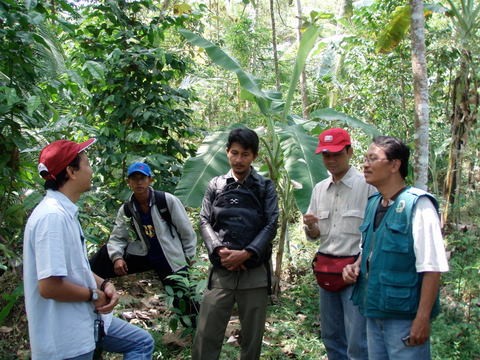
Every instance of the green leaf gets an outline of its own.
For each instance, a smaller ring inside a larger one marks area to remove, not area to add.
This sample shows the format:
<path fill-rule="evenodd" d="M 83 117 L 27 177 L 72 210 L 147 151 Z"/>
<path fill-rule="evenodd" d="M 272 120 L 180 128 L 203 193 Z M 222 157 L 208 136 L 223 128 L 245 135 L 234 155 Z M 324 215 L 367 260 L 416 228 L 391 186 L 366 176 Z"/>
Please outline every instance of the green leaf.
<path fill-rule="evenodd" d="M 38 96 L 34 95 L 29 97 L 26 104 L 27 108 L 27 112 L 29 116 L 33 116 L 32 115 L 35 110 L 37 110 L 41 103 L 41 98 Z"/>
<path fill-rule="evenodd" d="M 291 125 L 283 128 L 277 133 L 281 141 L 280 143 L 285 160 L 285 168 L 290 178 L 298 183 L 302 184 L 302 189 L 294 189 L 294 196 L 298 207 L 302 213 L 306 212 L 308 208 L 312 191 L 315 184 L 328 176 L 321 157 L 314 153 L 318 142 L 317 138 L 311 136 L 306 133 L 301 125 Z"/>
<path fill-rule="evenodd" d="M 22 100 L 18 97 L 15 89 L 4 86 L 0 86 L 0 96 L 3 92 L 8 108 L 16 104 Z M 1 96 L 0 99 L 1 101 Z"/>
<path fill-rule="evenodd" d="M 173 297 L 174 296 L 174 292 L 173 288 L 169 285 L 166 285 L 164 289 L 165 291 L 168 295 L 169 296 Z"/>
<path fill-rule="evenodd" d="M 358 119 L 341 112 L 336 111 L 330 108 L 326 108 L 324 109 L 320 109 L 315 111 L 310 114 L 310 119 L 319 119 L 329 121 L 339 121 L 349 126 L 362 129 L 365 133 L 371 136 L 381 135 L 377 128 Z"/>
<path fill-rule="evenodd" d="M 32 11 L 29 15 L 29 20 L 30 24 L 34 25 L 38 25 L 42 23 L 44 21 L 44 17 L 42 14 L 35 11 Z"/>
<path fill-rule="evenodd" d="M 103 82 L 104 80 L 104 74 L 105 72 L 103 67 L 100 63 L 93 61 L 90 60 L 85 62 L 83 69 L 87 69 L 94 78 L 98 80 Z"/>
<path fill-rule="evenodd" d="M 320 33 L 320 28 L 315 25 L 310 25 L 307 29 L 302 35 L 299 48 L 297 54 L 296 60 L 289 87 L 288 93 L 286 98 L 285 105 L 283 111 L 283 117 L 285 120 L 289 113 L 290 107 L 297 84 L 301 74 L 304 68 L 306 60 L 316 41 Z"/>
<path fill-rule="evenodd" d="M 185 206 L 198 207 L 201 205 L 205 191 L 209 181 L 214 177 L 226 173 L 230 168 L 225 151 L 229 130 L 214 132 L 207 136 L 198 149 L 195 157 L 188 159 L 184 166 L 181 179 L 176 188 L 175 193 Z"/>
<path fill-rule="evenodd" d="M 178 326 L 178 319 L 174 317 L 172 317 L 169 322 L 169 326 L 172 331 L 175 332 L 177 330 Z"/>
<path fill-rule="evenodd" d="M 7 304 L 1 309 L 0 314 L 0 325 L 2 325 L 12 309 L 15 303 L 24 293 L 23 288 L 23 284 L 20 284 L 14 289 L 12 293 L 8 294 L 4 294 L 2 295 L 3 299 L 7 301 Z"/>
<path fill-rule="evenodd" d="M 25 6 L 27 10 L 30 10 L 36 7 L 37 5 L 37 0 L 25 0 Z"/>
<path fill-rule="evenodd" d="M 202 294 L 206 287 L 207 287 L 208 281 L 207 279 L 204 279 L 197 282 L 195 289 L 195 294 Z"/>

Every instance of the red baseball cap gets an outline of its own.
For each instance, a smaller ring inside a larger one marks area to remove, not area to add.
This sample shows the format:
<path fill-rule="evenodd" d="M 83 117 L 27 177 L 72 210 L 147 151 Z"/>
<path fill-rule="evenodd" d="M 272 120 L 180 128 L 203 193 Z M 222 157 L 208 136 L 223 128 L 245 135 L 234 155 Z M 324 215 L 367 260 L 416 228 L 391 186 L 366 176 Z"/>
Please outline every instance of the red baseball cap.
<path fill-rule="evenodd" d="M 54 179 L 60 173 L 74 160 L 78 153 L 82 152 L 95 142 L 96 138 L 92 138 L 82 143 L 77 143 L 67 140 L 58 140 L 51 143 L 42 150 L 39 157 L 38 170 L 40 175 L 46 179 Z M 47 171 L 49 173 L 41 175 L 43 171 Z"/>
<path fill-rule="evenodd" d="M 315 152 L 315 153 L 328 152 L 339 152 L 343 150 L 347 145 L 351 145 L 351 141 L 348 132 L 342 129 L 338 128 L 332 128 L 322 132 L 319 136 L 319 143 Z"/>

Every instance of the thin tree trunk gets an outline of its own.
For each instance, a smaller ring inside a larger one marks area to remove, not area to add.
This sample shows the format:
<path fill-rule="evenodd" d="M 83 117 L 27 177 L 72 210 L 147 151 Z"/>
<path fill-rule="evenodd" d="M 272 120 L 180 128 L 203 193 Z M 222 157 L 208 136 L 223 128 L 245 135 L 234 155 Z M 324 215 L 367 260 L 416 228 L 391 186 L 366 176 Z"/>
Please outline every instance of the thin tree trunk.
<path fill-rule="evenodd" d="M 287 233 L 288 216 L 283 210 L 281 220 L 279 241 L 278 246 L 278 250 L 276 256 L 275 268 L 274 275 L 274 280 L 272 286 L 272 293 L 277 296 L 280 294 L 280 284 L 282 267 L 283 257 L 284 252 Z"/>
<path fill-rule="evenodd" d="M 462 156 L 466 146 L 469 132 L 476 120 L 479 103 L 478 83 L 475 73 L 471 68 L 472 64 L 471 54 L 467 51 L 463 52 L 459 71 L 455 79 L 451 97 L 452 101 L 451 129 L 452 139 L 447 174 L 445 180 L 444 194 L 445 204 L 442 215 L 442 223 L 447 226 L 452 220 L 452 211 L 458 201 L 458 197 L 461 181 L 461 166 Z"/>
<path fill-rule="evenodd" d="M 425 23 L 424 14 L 423 0 L 410 0 L 411 8 L 411 34 L 413 79 L 415 107 L 415 136 L 414 179 L 414 185 L 420 189 L 427 190 L 428 174 L 429 141 L 429 115 L 428 92 L 427 71 L 425 53 L 425 34 L 424 27 Z"/>
<path fill-rule="evenodd" d="M 308 109 L 308 98 L 306 73 L 304 69 L 301 74 L 300 83 L 301 94 L 302 104 L 302 111 L 304 120 L 309 118 Z M 296 0 L 297 8 L 298 25 L 297 30 L 297 38 L 298 44 L 300 44 L 301 38 L 302 13 L 301 0 Z"/>
<path fill-rule="evenodd" d="M 280 78 L 279 74 L 278 57 L 277 47 L 276 36 L 276 28 L 274 10 L 274 4 L 273 0 L 270 0 L 270 13 L 271 17 L 272 37 L 272 42 L 273 52 L 274 62 L 275 76 L 276 90 L 279 91 L 281 90 L 280 85 Z"/>

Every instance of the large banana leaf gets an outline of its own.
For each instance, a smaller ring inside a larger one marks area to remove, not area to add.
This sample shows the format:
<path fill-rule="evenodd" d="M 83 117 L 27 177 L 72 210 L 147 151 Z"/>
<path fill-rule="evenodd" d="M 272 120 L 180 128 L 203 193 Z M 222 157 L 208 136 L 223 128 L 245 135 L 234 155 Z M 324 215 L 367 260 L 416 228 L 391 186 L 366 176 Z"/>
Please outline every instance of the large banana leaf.
<path fill-rule="evenodd" d="M 175 193 L 185 206 L 198 207 L 201 205 L 203 197 L 209 181 L 216 176 L 226 173 L 230 168 L 225 151 L 229 130 L 217 131 L 209 134 L 205 139 L 197 151 L 196 156 L 188 159 L 184 166 L 181 179 L 176 188 Z"/>
<path fill-rule="evenodd" d="M 318 26 L 311 24 L 307 29 L 302 35 L 302 36 L 297 54 L 296 60 L 289 87 L 288 93 L 286 98 L 285 105 L 283 111 L 283 119 L 286 119 L 289 114 L 291 102 L 301 74 L 304 68 L 306 60 L 316 41 L 320 33 L 320 29 Z"/>
<path fill-rule="evenodd" d="M 344 113 L 336 111 L 330 108 L 326 108 L 324 109 L 320 109 L 315 111 L 310 114 L 310 119 L 319 119 L 329 121 L 340 121 L 349 126 L 362 129 L 367 135 L 374 136 L 380 135 L 380 132 L 372 125 L 364 122 L 356 118 L 350 116 Z"/>
<path fill-rule="evenodd" d="M 411 21 L 410 12 L 410 5 L 406 5 L 401 7 L 396 8 L 389 23 L 383 31 L 382 30 L 377 38 L 375 48 L 376 52 L 387 53 L 392 51 L 400 42 L 405 36 L 409 29 Z"/>
<path fill-rule="evenodd" d="M 264 91 L 261 87 L 259 80 L 251 74 L 243 70 L 238 62 L 227 54 L 218 46 L 200 36 L 185 29 L 180 29 L 179 31 L 185 38 L 191 44 L 205 49 L 210 59 L 217 65 L 224 69 L 235 73 L 243 90 L 249 93 L 253 96 L 253 100 L 256 102 L 263 114 L 268 115 L 273 113 L 277 113 L 283 109 L 283 103 L 281 100 L 281 93 L 276 91 Z M 249 98 L 247 95 L 243 94 L 242 98 Z"/>
<path fill-rule="evenodd" d="M 406 36 L 410 27 L 411 21 L 411 5 L 398 6 L 393 13 L 390 21 L 385 28 L 379 34 L 375 46 L 376 53 L 390 53 Z M 443 13 L 445 12 L 445 8 L 440 5 L 434 4 L 424 4 L 424 12 L 425 18 L 434 12 Z"/>
<path fill-rule="evenodd" d="M 285 161 L 285 168 L 289 175 L 290 179 L 302 185 L 301 188 L 295 188 L 294 193 L 295 200 L 299 209 L 303 214 L 308 208 L 311 194 L 315 184 L 328 176 L 321 157 L 315 154 L 315 150 L 317 145 L 318 139 L 307 134 L 301 125 L 290 125 L 283 128 L 278 132 Z"/>

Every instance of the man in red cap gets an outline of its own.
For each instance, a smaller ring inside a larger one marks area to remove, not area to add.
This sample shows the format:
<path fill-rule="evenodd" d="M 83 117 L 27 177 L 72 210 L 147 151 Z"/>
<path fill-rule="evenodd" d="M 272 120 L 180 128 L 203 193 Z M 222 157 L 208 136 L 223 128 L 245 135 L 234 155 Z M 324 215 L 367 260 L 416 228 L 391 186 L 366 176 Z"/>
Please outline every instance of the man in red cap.
<path fill-rule="evenodd" d="M 309 240 L 320 242 L 316 260 L 323 267 L 328 267 L 329 259 L 341 257 L 351 257 L 351 262 L 354 262 L 360 251 L 361 234 L 358 228 L 362 222 L 368 196 L 375 192 L 375 188 L 366 183 L 363 174 L 350 165 L 353 152 L 349 135 L 344 129 L 333 128 L 320 133 L 316 154 L 321 153 L 324 164 L 330 174 L 328 178 L 316 184 L 313 190 L 309 207 L 303 218 L 306 236 Z M 365 320 L 357 308 L 350 299 L 353 287 L 342 283 L 343 289 L 333 288 L 330 281 L 324 281 L 316 275 L 320 286 L 320 310 L 321 334 L 329 360 L 368 359 Z M 340 275 L 339 280 L 343 282 Z"/>
<path fill-rule="evenodd" d="M 73 359 L 92 359 L 96 345 L 108 351 L 126 354 L 124 358 L 151 359 L 154 343 L 152 338 L 148 332 L 112 316 L 111 310 L 118 303 L 119 297 L 112 283 L 105 281 L 93 273 L 89 266 L 83 232 L 78 219 L 78 208 L 75 204 L 83 193 L 91 188 L 92 171 L 85 151 L 96 139 L 91 139 L 80 144 L 66 140 L 56 141 L 46 146 L 40 154 L 38 169 L 45 182 L 46 195 L 28 219 L 24 236 L 24 282 L 25 300 L 32 356 L 32 360 Z"/>

